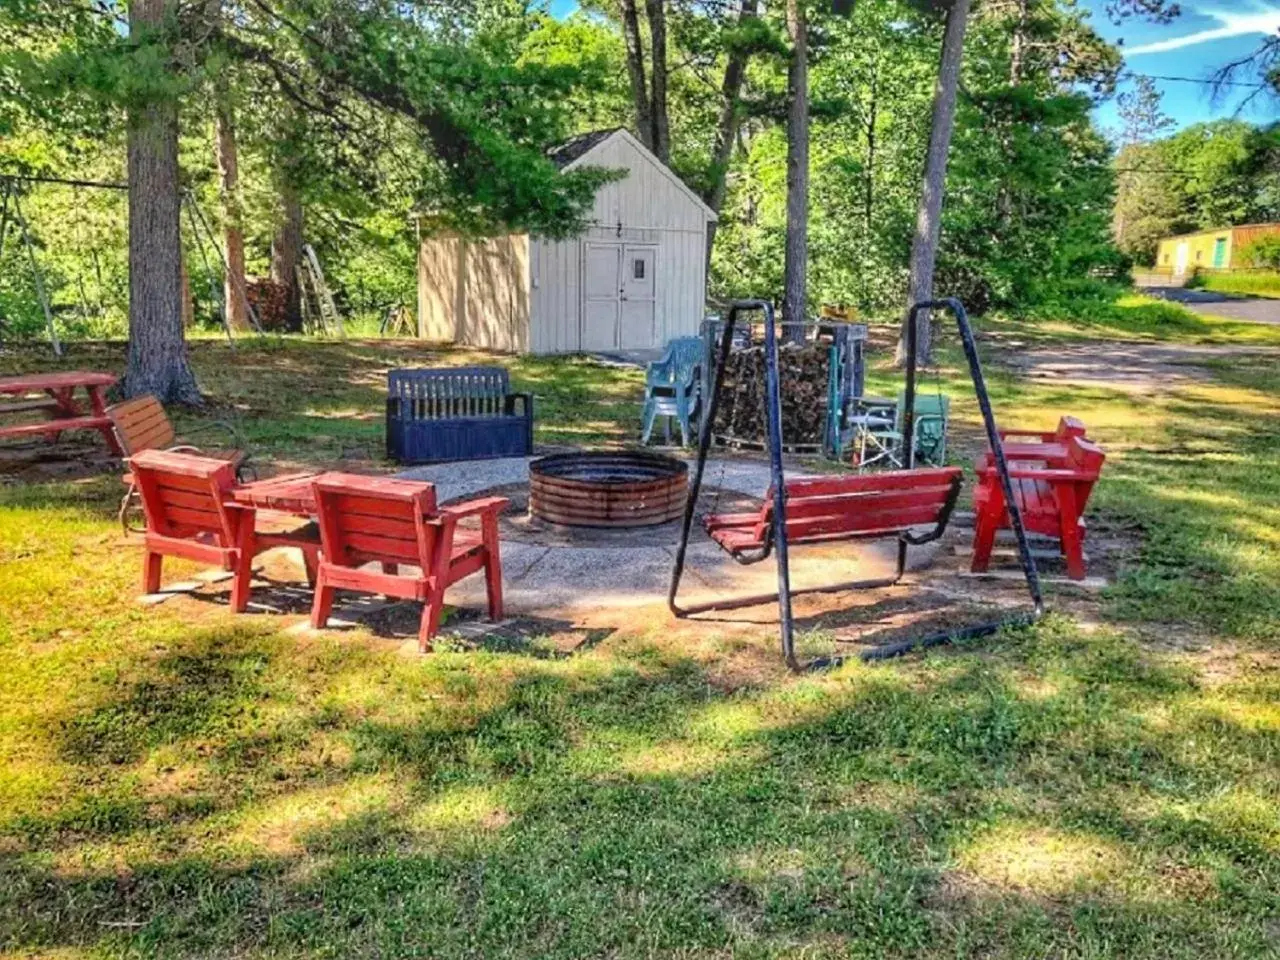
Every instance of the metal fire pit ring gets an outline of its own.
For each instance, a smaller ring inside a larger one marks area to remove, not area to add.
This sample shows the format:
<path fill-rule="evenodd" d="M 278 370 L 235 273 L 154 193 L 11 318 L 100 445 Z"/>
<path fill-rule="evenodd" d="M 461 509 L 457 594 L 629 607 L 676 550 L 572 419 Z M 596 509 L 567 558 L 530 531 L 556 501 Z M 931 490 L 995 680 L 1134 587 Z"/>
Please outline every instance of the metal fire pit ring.
<path fill-rule="evenodd" d="M 669 456 L 643 451 L 600 451 L 551 455 L 530 462 L 529 510 L 533 516 L 555 524 L 592 527 L 637 527 L 661 524 L 682 517 L 688 490 L 687 463 Z"/>

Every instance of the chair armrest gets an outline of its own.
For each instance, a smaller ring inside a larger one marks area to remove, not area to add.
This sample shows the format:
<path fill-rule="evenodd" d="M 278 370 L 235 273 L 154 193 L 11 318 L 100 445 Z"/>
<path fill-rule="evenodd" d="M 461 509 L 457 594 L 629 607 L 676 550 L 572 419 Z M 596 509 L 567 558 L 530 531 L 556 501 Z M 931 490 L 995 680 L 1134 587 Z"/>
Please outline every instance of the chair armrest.
<path fill-rule="evenodd" d="M 199 423 L 184 431 L 182 436 L 186 438 L 216 430 L 223 432 L 231 441 L 230 446 L 242 449 L 247 446 L 242 435 L 233 425 L 225 421 L 218 420 Z"/>
<path fill-rule="evenodd" d="M 1024 479 L 1041 480 L 1049 482 L 1060 481 L 1076 482 L 1081 481 L 1095 481 L 1100 477 L 1099 473 L 1088 471 L 1081 471 L 1059 468 L 1027 468 L 1022 467 L 1009 469 L 1009 475 L 1011 479 Z M 978 475 L 983 479 L 996 476 L 997 472 L 994 465 L 985 465 L 978 468 Z"/>
<path fill-rule="evenodd" d="M 456 521 L 466 517 L 499 512 L 509 504 L 510 500 L 504 497 L 485 497 L 439 508 L 440 517 L 447 517 Z"/>
<path fill-rule="evenodd" d="M 1031 431 L 1017 429 L 999 430 L 998 433 L 1002 440 L 1008 440 L 1011 438 L 1033 438 L 1034 441 L 1041 442 L 1049 442 L 1056 439 L 1056 431 L 1043 432 Z"/>
<path fill-rule="evenodd" d="M 507 394 L 504 399 L 504 414 L 512 416 L 517 415 L 515 408 L 518 400 L 522 406 L 520 415 L 532 419 L 533 413 L 533 393 L 515 393 Z"/>
<path fill-rule="evenodd" d="M 216 453 L 225 454 L 217 459 L 223 459 L 239 468 L 247 462 L 249 458 L 247 453 L 242 450 L 231 450 L 229 451 L 212 451 Z M 209 456 L 210 452 L 202 448 L 188 444 L 178 444 L 165 448 L 165 452 L 191 453 L 196 455 Z"/>
<path fill-rule="evenodd" d="M 1022 461 L 1030 461 L 1043 464 L 1047 467 L 1060 465 L 1068 460 L 1068 455 L 1065 447 L 1054 442 L 1014 442 L 1002 444 L 1007 462 Z M 977 469 L 982 465 L 991 466 L 994 462 L 994 452 L 988 449 L 974 462 Z"/>

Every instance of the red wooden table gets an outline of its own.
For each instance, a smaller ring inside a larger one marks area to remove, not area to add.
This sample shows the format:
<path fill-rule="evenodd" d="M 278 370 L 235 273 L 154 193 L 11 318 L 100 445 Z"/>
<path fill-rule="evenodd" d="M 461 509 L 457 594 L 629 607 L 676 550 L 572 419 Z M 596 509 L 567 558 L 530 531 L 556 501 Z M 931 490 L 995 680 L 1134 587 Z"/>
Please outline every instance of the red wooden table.
<path fill-rule="evenodd" d="M 74 429 L 98 429 L 115 455 L 124 456 L 106 412 L 105 391 L 118 380 L 113 374 L 97 372 L 69 371 L 60 373 L 24 375 L 0 378 L 0 396 L 26 397 L 31 394 L 44 393 L 47 399 L 0 405 L 0 414 L 43 409 L 50 419 L 36 423 L 0 425 L 0 438 L 43 435 L 51 442 L 56 442 L 63 431 Z M 75 397 L 76 389 L 83 389 L 87 395 L 90 412 L 86 413 Z"/>
<path fill-rule="evenodd" d="M 313 485 L 320 473 L 299 473 L 281 476 L 239 485 L 229 492 L 236 506 L 248 513 L 247 522 L 241 524 L 241 549 L 251 556 L 272 546 L 294 546 L 302 550 L 309 583 L 314 586 L 319 554 L 318 528 L 310 524 L 299 527 L 295 521 L 285 520 L 281 523 L 280 514 L 300 518 L 313 518 L 317 512 Z"/>

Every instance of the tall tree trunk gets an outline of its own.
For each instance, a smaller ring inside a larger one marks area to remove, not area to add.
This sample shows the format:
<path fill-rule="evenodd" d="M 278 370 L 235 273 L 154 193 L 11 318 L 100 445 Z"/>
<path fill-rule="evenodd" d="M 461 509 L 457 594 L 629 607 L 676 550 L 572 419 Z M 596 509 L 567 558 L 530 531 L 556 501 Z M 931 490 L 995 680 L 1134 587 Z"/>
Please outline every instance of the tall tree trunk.
<path fill-rule="evenodd" d="M 637 134 L 646 147 L 653 149 L 653 132 L 644 61 L 644 54 L 639 25 L 636 0 L 620 0 L 621 17 L 625 42 L 627 65 L 631 88 Z"/>
<path fill-rule="evenodd" d="M 1030 42 L 1030 0 L 1016 0 L 1016 15 L 1012 33 L 1009 81 L 1010 88 L 1022 85 L 1025 69 L 1026 57 Z M 1013 215 L 1013 194 L 1008 182 L 1002 180 L 997 190 L 996 205 L 997 223 L 1011 223 Z M 1005 162 L 1011 166 L 1014 162 L 1012 136 L 1006 123 L 1000 133 L 1000 146 Z"/>
<path fill-rule="evenodd" d="M 807 24 L 802 0 L 787 0 L 786 15 L 787 28 L 792 42 L 792 55 L 788 73 L 789 101 L 787 124 L 787 189 L 783 313 L 784 320 L 804 321 L 807 307 L 808 195 L 809 171 L 809 113 L 807 75 Z"/>
<path fill-rule="evenodd" d="M 294 332 L 302 330 L 301 303 L 297 280 L 297 266 L 301 258 L 303 238 L 303 209 L 297 188 L 290 178 L 289 172 L 285 171 L 282 175 L 279 191 L 280 210 L 278 226 L 271 245 L 271 279 L 286 288 L 285 311 L 285 328 Z"/>
<path fill-rule="evenodd" d="M 916 229 L 912 245 L 908 305 L 933 298 L 933 285 L 941 227 L 941 217 L 949 149 L 953 131 L 964 40 L 970 8 L 970 0 L 954 0 L 948 12 L 934 97 L 930 138 L 919 204 Z M 917 362 L 927 362 L 931 354 L 929 315 L 923 310 L 917 319 Z M 904 316 L 903 331 L 898 350 L 899 363 L 905 358 L 907 320 Z"/>
<path fill-rule="evenodd" d="M 715 214 L 719 215 L 727 193 L 727 173 L 741 123 L 741 96 L 749 54 L 744 48 L 734 48 L 727 58 L 721 89 L 721 107 L 718 119 L 709 174 L 709 185 L 702 198 Z M 710 221 L 707 231 L 706 264 L 709 269 L 718 221 Z M 738 22 L 756 15 L 756 0 L 742 0 Z"/>
<path fill-rule="evenodd" d="M 867 153 L 866 170 L 864 181 L 864 223 L 866 235 L 870 236 L 873 224 L 878 123 L 879 63 L 877 62 L 870 79 L 870 100 L 865 129 Z"/>
<path fill-rule="evenodd" d="M 183 327 L 177 103 L 173 100 L 157 98 L 130 111 L 127 140 L 129 251 L 129 348 L 124 388 L 128 397 L 152 393 L 162 401 L 200 403 L 201 397 L 188 360 Z M 172 0 L 134 0 L 130 8 L 130 34 L 141 34 L 161 27 L 173 10 Z"/>
<path fill-rule="evenodd" d="M 652 148 L 655 154 L 665 165 L 670 161 L 670 145 L 667 88 L 667 44 L 664 0 L 646 0 L 646 14 L 649 25 L 651 44 L 651 95 L 650 118 L 652 126 Z"/>
<path fill-rule="evenodd" d="M 1029 41 L 1028 34 L 1030 22 L 1030 0 L 1016 0 L 1017 13 L 1012 36 L 1009 84 L 1015 87 L 1022 83 L 1025 66 L 1026 53 Z"/>
<path fill-rule="evenodd" d="M 250 330 L 246 290 L 245 257 L 242 212 L 238 183 L 238 154 L 232 109 L 228 92 L 219 88 L 215 107 L 216 155 L 220 176 L 220 196 L 223 216 L 226 269 L 224 280 L 224 300 L 228 324 L 235 330 Z"/>

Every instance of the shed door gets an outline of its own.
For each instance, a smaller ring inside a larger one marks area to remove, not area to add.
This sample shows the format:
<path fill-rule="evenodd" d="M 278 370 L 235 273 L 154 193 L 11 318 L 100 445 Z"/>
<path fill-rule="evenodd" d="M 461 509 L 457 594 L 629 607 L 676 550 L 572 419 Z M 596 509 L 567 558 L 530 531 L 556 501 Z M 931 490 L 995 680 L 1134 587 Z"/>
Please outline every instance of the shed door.
<path fill-rule="evenodd" d="M 1189 252 L 1189 244 L 1184 241 L 1179 243 L 1176 248 L 1175 261 L 1175 275 L 1179 276 L 1184 275 L 1187 271 Z"/>
<path fill-rule="evenodd" d="M 656 286 L 654 272 L 656 260 L 656 247 L 628 245 L 623 248 L 623 273 L 621 289 L 620 345 L 622 349 L 645 349 L 661 345 L 661 339 L 655 329 Z"/>
<path fill-rule="evenodd" d="M 586 242 L 583 247 L 583 306 L 579 348 L 584 351 L 617 350 L 620 306 L 622 246 L 618 244 Z"/>
<path fill-rule="evenodd" d="M 1225 268 L 1227 265 L 1227 248 L 1228 242 L 1226 238 L 1217 238 L 1215 242 L 1213 265 L 1216 268 Z"/>

